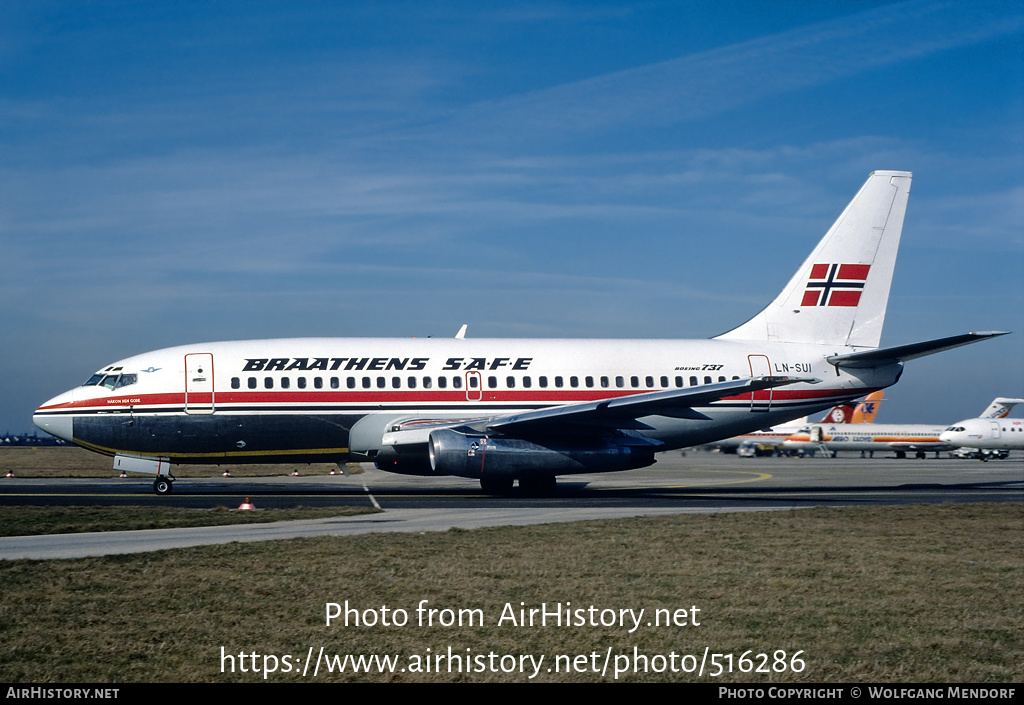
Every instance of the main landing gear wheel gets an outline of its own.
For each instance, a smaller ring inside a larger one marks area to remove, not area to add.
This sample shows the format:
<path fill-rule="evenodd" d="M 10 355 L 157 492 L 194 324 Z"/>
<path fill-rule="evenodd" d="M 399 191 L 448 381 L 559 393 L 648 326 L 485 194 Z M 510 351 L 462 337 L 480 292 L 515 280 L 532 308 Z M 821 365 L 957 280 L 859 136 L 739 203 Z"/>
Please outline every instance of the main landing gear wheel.
<path fill-rule="evenodd" d="M 171 478 L 162 476 L 156 479 L 153 484 L 153 489 L 156 494 L 161 495 L 166 495 L 171 493 L 173 488 L 172 484 L 173 482 Z"/>
<path fill-rule="evenodd" d="M 523 494 L 534 497 L 549 496 L 555 492 L 557 485 L 557 481 L 555 475 L 540 475 L 520 478 L 519 483 L 520 489 Z"/>
<path fill-rule="evenodd" d="M 513 486 L 513 478 L 483 478 L 480 480 L 481 488 L 485 493 L 497 495 L 505 495 L 510 494 Z"/>

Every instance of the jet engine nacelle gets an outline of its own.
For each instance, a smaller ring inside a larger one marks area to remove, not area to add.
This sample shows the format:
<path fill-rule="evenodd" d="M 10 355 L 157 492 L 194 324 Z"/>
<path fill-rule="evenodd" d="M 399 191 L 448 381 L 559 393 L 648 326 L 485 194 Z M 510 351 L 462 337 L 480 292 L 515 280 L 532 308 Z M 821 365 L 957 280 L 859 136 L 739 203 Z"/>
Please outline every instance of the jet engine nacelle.
<path fill-rule="evenodd" d="M 655 451 L 660 444 L 624 435 L 614 435 L 600 442 L 588 437 L 587 442 L 577 442 L 571 438 L 560 439 L 554 438 L 538 442 L 508 437 L 492 437 L 482 434 L 469 434 L 447 429 L 438 429 L 430 433 L 428 446 L 430 465 L 436 474 L 453 475 L 472 478 L 519 478 L 524 476 L 584 473 L 628 470 L 653 465 Z"/>

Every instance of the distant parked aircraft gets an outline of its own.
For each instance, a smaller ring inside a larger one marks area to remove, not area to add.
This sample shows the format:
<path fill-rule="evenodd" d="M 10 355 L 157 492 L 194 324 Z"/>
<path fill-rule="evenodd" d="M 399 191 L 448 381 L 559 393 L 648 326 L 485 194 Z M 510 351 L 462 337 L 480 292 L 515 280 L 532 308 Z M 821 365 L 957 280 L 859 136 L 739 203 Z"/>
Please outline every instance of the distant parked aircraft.
<path fill-rule="evenodd" d="M 957 445 L 945 439 L 942 434 L 950 427 L 942 425 L 916 424 L 821 424 L 808 425 L 786 440 L 783 447 L 810 451 L 823 448 L 832 453 L 839 451 L 863 451 L 868 452 L 893 450 L 898 458 L 903 458 L 911 451 L 919 458 L 924 458 L 927 451 L 951 450 Z M 1019 399 L 996 398 L 983 413 L 985 418 L 992 418 L 998 415 L 1005 415 Z"/>

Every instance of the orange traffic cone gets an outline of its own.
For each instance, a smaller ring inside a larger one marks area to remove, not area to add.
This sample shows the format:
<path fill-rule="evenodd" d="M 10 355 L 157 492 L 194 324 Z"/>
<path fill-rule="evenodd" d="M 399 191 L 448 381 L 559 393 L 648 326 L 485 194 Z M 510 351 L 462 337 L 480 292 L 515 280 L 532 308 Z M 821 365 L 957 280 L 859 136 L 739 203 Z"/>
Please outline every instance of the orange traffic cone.
<path fill-rule="evenodd" d="M 222 476 L 225 477 L 231 477 L 231 474 L 229 470 L 225 470 Z"/>
<path fill-rule="evenodd" d="M 249 497 L 246 497 L 243 503 L 239 506 L 238 510 L 254 510 L 255 508 L 251 502 Z"/>

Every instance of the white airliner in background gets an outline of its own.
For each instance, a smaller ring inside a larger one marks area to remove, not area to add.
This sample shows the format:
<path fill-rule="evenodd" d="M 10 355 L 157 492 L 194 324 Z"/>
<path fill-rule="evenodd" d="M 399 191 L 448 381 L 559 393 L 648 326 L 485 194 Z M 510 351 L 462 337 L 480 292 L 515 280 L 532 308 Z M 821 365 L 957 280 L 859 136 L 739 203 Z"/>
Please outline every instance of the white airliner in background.
<path fill-rule="evenodd" d="M 1024 419 L 1016 418 L 1009 418 L 1004 413 L 995 417 L 983 415 L 982 417 L 960 421 L 944 430 L 939 436 L 942 441 L 954 446 L 984 450 L 1003 450 L 1024 449 Z M 1024 399 L 1009 399 L 1001 398 L 992 403 L 1002 402 L 1009 407 L 1017 403 L 1024 403 Z"/>
<path fill-rule="evenodd" d="M 192 344 L 132 356 L 102 368 L 83 385 L 44 402 L 33 419 L 42 430 L 86 448 L 113 456 L 115 468 L 156 474 L 155 492 L 171 492 L 170 464 L 201 463 L 374 461 L 383 469 L 409 474 L 461 476 L 478 479 L 486 491 L 505 492 L 518 480 L 522 490 L 537 492 L 553 490 L 556 475 L 633 469 L 653 464 L 656 452 L 696 445 L 778 424 L 843 403 L 897 382 L 905 361 L 1002 334 L 975 333 L 882 349 L 878 348 L 911 181 L 910 172 L 875 171 L 775 300 L 748 322 L 711 340 L 421 339 L 290 339 Z"/>
<path fill-rule="evenodd" d="M 917 458 L 925 458 L 928 451 L 938 452 L 955 448 L 957 444 L 951 444 L 941 436 L 948 427 L 944 425 L 912 424 L 832 424 L 824 422 L 805 426 L 784 441 L 783 448 L 811 451 L 823 448 L 833 454 L 839 451 L 860 451 L 865 452 L 894 451 L 897 458 L 905 458 L 907 453 L 914 453 Z M 980 420 L 1005 416 L 1020 399 L 996 398 L 983 413 Z"/>
<path fill-rule="evenodd" d="M 750 444 L 779 447 L 789 438 L 807 428 L 810 421 L 808 416 L 766 429 L 759 430 L 714 442 L 708 446 L 728 452 L 734 452 L 742 446 L 749 447 Z M 834 407 L 818 424 L 838 424 L 848 422 L 854 424 L 870 423 L 877 411 L 878 405 L 885 392 L 880 390 L 873 393 L 856 405 L 844 404 Z"/>

